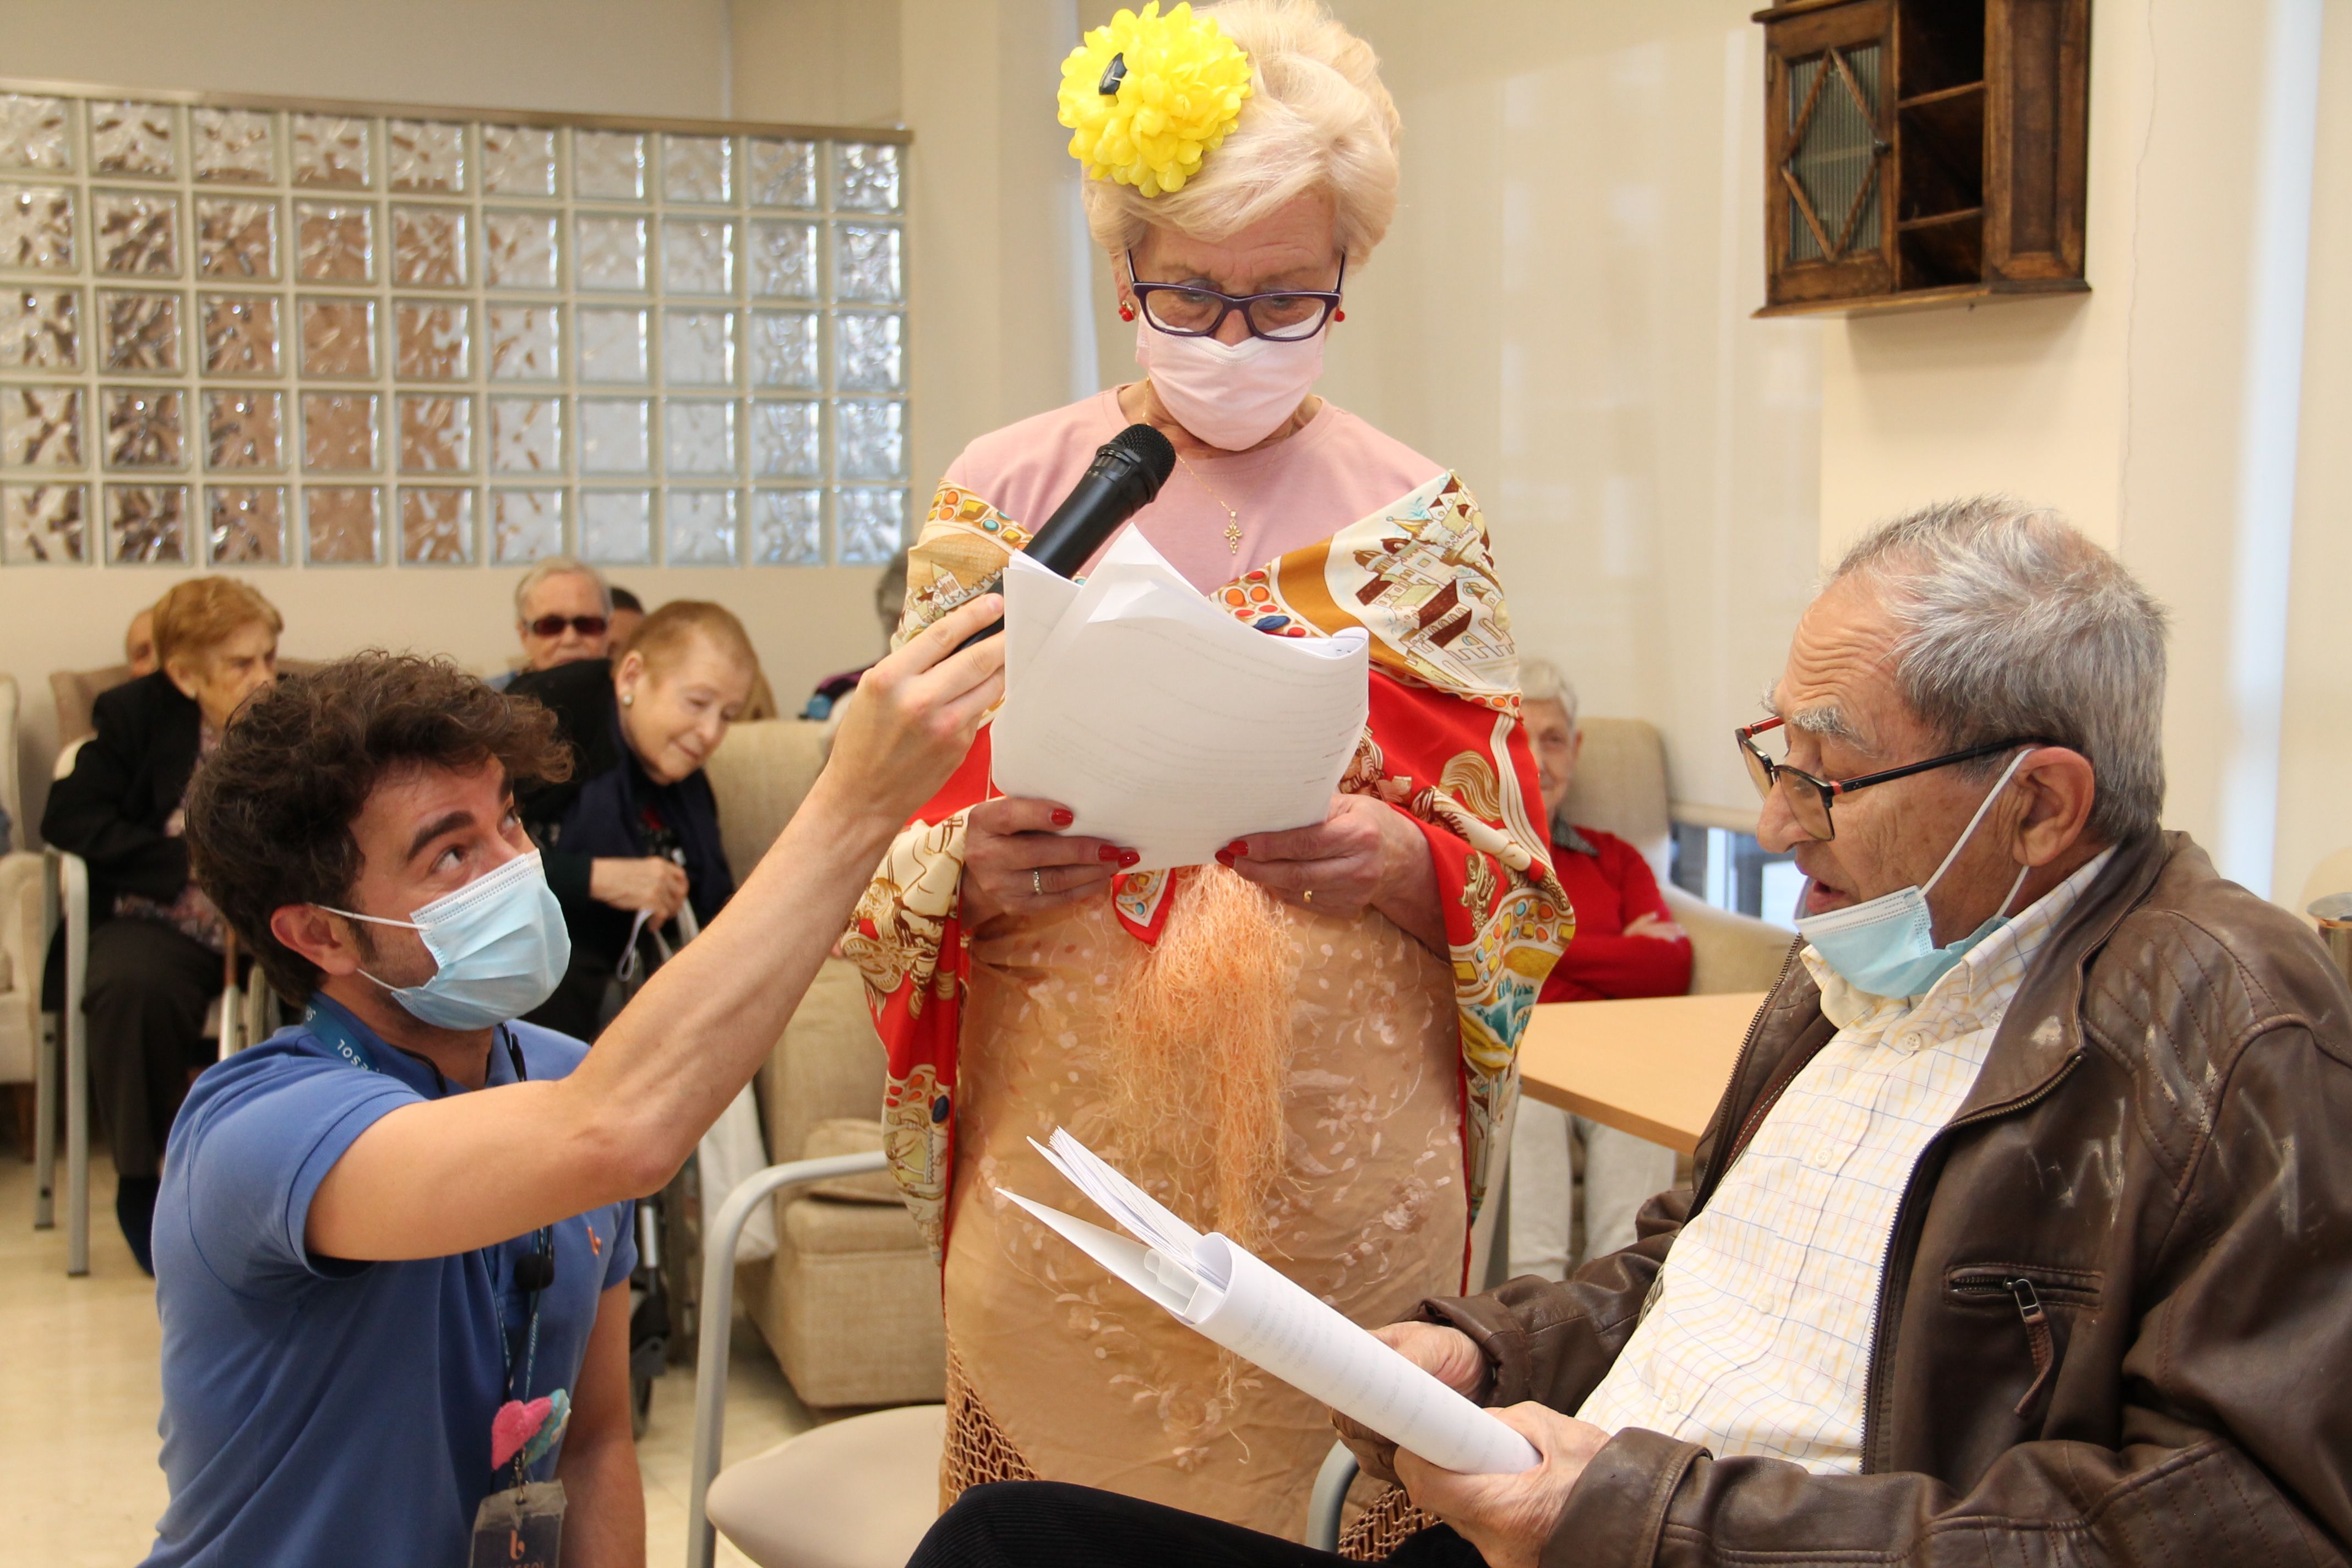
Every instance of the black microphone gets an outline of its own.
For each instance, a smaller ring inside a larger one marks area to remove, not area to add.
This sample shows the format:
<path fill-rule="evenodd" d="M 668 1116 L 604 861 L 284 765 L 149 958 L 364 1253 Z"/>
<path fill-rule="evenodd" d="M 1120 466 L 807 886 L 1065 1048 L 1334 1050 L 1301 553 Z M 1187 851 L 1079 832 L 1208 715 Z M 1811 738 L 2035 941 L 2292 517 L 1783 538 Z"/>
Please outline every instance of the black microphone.
<path fill-rule="evenodd" d="M 1155 498 L 1175 466 L 1176 452 L 1167 437 L 1150 425 L 1137 422 L 1100 447 L 1084 475 L 1058 508 L 1034 534 L 1024 553 L 1033 561 L 1066 578 L 1073 578 L 1118 528 Z M 957 651 L 1003 630 L 1003 619 L 965 639 Z"/>
<path fill-rule="evenodd" d="M 517 1258 L 513 1271 L 514 1282 L 519 1289 L 526 1292 L 536 1292 L 551 1286 L 556 1274 L 551 1252 L 534 1252 Z"/>

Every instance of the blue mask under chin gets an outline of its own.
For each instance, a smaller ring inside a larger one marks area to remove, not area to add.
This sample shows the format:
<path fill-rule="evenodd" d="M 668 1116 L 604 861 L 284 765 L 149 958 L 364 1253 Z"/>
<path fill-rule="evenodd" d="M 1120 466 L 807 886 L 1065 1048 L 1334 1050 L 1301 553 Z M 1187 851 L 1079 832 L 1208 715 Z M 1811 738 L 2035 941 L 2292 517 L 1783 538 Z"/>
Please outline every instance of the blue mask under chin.
<path fill-rule="evenodd" d="M 1926 896 L 1950 867 L 2029 752 L 2021 751 L 1982 801 L 1959 837 L 1925 886 L 1913 885 L 1849 907 L 1796 920 L 1796 928 L 1826 964 L 1856 991 L 1885 998 L 1907 998 L 1921 995 L 1972 950 L 2009 922 L 2008 908 L 2032 869 L 2021 868 L 1998 911 L 1964 938 L 1938 948 L 1933 941 L 1933 916 Z"/>

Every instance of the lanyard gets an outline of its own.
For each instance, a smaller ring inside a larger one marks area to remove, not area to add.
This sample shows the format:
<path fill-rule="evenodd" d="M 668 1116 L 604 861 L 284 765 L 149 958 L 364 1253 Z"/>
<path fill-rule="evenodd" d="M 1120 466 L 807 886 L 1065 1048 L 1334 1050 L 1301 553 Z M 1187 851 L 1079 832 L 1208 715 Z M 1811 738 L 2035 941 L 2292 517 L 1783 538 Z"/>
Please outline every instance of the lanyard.
<path fill-rule="evenodd" d="M 553 1279 L 552 1226 L 540 1227 L 534 1236 L 532 1254 L 519 1262 L 516 1272 L 530 1300 L 520 1386 L 526 1395 L 534 1370 L 542 1296 Z M 304 1025 L 352 1066 L 369 1072 L 382 1072 L 367 1045 L 336 1016 L 313 1005 L 305 1011 Z M 504 1320 L 503 1307 L 487 1247 L 478 1252 L 492 1280 L 491 1297 L 509 1402 L 518 1398 L 514 1348 Z M 497 1032 L 505 1045 L 517 1082 L 528 1081 L 524 1058 L 510 1031 L 502 1027 Z"/>

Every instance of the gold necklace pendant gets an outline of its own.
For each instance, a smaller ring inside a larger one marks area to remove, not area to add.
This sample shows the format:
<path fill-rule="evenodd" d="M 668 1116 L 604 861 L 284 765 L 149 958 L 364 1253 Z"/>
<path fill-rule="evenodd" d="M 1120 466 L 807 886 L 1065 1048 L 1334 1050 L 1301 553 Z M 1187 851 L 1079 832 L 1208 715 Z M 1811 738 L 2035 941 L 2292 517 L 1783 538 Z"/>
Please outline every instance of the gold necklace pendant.
<path fill-rule="evenodd" d="M 1226 510 L 1229 521 L 1223 534 L 1227 542 L 1230 555 L 1237 558 L 1244 535 L 1238 521 L 1238 512 L 1224 501 L 1180 453 L 1177 458 L 1188 473 L 1220 510 Z"/>

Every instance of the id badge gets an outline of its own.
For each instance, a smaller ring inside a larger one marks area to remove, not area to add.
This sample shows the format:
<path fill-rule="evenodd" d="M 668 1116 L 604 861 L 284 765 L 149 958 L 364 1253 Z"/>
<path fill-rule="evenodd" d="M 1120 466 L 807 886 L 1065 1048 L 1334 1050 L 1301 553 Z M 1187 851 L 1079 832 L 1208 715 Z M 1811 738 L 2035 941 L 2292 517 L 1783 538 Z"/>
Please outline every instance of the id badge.
<path fill-rule="evenodd" d="M 555 1480 L 523 1485 L 492 1494 L 481 1503 L 472 1532 L 469 1568 L 557 1568 L 566 1498 L 562 1482 Z"/>

